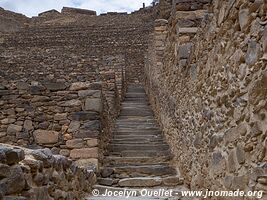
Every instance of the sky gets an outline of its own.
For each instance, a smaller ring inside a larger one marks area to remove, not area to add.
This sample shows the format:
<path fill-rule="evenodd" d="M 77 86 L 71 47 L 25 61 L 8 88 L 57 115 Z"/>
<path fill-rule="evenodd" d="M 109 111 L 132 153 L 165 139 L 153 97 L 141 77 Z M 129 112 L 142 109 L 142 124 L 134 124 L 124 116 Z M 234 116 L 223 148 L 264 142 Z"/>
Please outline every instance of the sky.
<path fill-rule="evenodd" d="M 21 13 L 29 17 L 36 16 L 40 13 L 48 10 L 55 9 L 59 11 L 61 10 L 63 6 L 70 7 L 82 8 L 97 11 L 98 14 L 108 12 L 131 12 L 138 9 L 142 7 L 144 2 L 148 6 L 153 0 L 0 0 L 0 7 L 5 8 L 3 9 L 10 10 L 16 12 Z"/>

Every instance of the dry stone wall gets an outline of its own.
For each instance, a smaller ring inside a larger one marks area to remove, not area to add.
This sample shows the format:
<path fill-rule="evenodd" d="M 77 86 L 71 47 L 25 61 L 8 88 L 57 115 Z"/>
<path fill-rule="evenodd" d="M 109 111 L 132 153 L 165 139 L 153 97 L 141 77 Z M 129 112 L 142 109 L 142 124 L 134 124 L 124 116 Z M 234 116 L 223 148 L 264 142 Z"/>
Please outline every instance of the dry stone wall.
<path fill-rule="evenodd" d="M 78 200 L 82 199 L 88 194 L 96 180 L 96 176 L 94 171 L 87 168 L 81 167 L 69 159 L 59 155 L 53 155 L 49 149 L 30 150 L 19 147 L 4 145 L 0 145 L 0 199 L 7 200 L 12 200 L 16 199 L 23 200 L 46 200 L 59 199 Z"/>
<path fill-rule="evenodd" d="M 38 16 L 30 19 L 24 24 L 24 18 L 20 20 L 15 19 L 20 15 L 3 10 L 4 16 L 10 15 L 12 20 L 17 20 L 21 28 L 12 30 L 8 30 L 0 35 L 0 143 L 5 144 L 0 147 L 0 151 L 7 156 L 5 152 L 19 152 L 22 157 L 13 163 L 0 159 L 5 170 L 9 170 L 6 176 L 0 174 L 0 199 L 82 199 L 82 194 L 87 192 L 96 181 L 95 177 L 100 166 L 113 130 L 113 123 L 120 111 L 120 103 L 123 99 L 128 82 L 142 82 L 144 78 L 143 68 L 144 62 L 144 53 L 147 49 L 147 34 L 152 31 L 154 9 L 144 9 L 131 15 L 115 13 L 108 13 L 103 16 L 95 16 L 95 12 L 78 9 L 64 8 L 61 13 L 53 10 L 42 13 Z M 40 168 L 34 170 L 30 169 L 36 163 L 40 163 Z M 46 163 L 52 159 L 50 165 L 43 167 L 41 161 Z M 16 185 L 13 177 L 19 178 L 20 182 Z M 16 189 L 8 191 L 9 185 Z M 25 147 L 19 150 L 17 146 Z M 15 172 L 20 172 L 16 177 Z M 49 172 L 48 177 L 43 177 Z"/>
<path fill-rule="evenodd" d="M 267 2 L 262 0 L 248 1 L 237 0 L 233 1 L 178 1 L 173 6 L 172 14 L 168 20 L 157 20 L 154 34 L 150 35 L 151 43 L 145 68 L 146 76 L 146 86 L 155 112 L 175 155 L 175 161 L 185 179 L 186 183 L 193 189 L 226 190 L 260 190 L 267 191 L 266 180 L 267 173 L 266 168 L 267 161 L 266 152 L 266 116 L 267 112 L 266 51 L 266 20 Z"/>

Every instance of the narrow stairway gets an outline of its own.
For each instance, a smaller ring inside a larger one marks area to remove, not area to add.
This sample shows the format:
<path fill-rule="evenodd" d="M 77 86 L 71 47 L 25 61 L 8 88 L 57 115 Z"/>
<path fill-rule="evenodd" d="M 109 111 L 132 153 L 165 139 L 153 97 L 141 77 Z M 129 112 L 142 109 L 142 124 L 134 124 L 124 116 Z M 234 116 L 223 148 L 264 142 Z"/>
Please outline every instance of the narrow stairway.
<path fill-rule="evenodd" d="M 125 188 L 137 190 L 140 189 L 150 189 L 152 190 L 162 188 L 175 188 L 183 183 L 182 179 L 177 175 L 177 171 L 169 163 L 172 157 L 169 146 L 164 139 L 159 126 L 155 120 L 143 87 L 137 85 L 133 85 L 128 87 L 125 99 L 122 103 L 122 108 L 121 113 L 116 122 L 116 126 L 113 137 L 108 146 L 109 155 L 105 156 L 103 166 L 100 170 L 101 177 L 98 180 L 98 184 L 94 188 L 98 190 L 102 195 L 107 191 L 114 191 L 119 190 L 123 191 Z M 96 198 L 88 198 L 92 200 Z M 148 198 L 140 198 L 144 200 Z M 108 199 L 113 199 L 109 197 Z"/>

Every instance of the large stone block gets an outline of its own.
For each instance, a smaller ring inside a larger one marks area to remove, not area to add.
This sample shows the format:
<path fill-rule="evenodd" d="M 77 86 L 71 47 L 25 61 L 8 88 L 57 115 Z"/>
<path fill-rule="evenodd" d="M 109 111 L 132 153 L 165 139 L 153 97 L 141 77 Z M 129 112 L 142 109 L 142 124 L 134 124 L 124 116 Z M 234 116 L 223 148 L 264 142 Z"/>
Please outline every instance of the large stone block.
<path fill-rule="evenodd" d="M 58 142 L 59 140 L 59 133 L 55 131 L 41 130 L 40 129 L 35 131 L 34 130 L 33 136 L 34 134 L 35 141 L 39 144 L 54 144 Z"/>
<path fill-rule="evenodd" d="M 63 103 L 62 102 L 62 106 L 67 107 L 77 107 L 82 105 L 82 102 L 78 99 L 75 99 L 67 101 Z"/>
<path fill-rule="evenodd" d="M 80 122 L 78 121 L 71 121 L 70 126 L 69 124 L 68 132 L 71 133 L 76 131 L 79 130 L 80 126 Z"/>
<path fill-rule="evenodd" d="M 82 91 L 78 91 L 78 96 L 81 97 L 86 97 L 91 96 L 96 98 L 100 98 L 101 96 L 101 91 L 99 90 L 80 90 Z"/>
<path fill-rule="evenodd" d="M 48 90 L 52 91 L 56 91 L 65 90 L 67 87 L 65 83 L 61 82 L 46 82 L 43 84 Z"/>
<path fill-rule="evenodd" d="M 82 148 L 84 146 L 84 142 L 83 139 L 72 139 L 74 140 L 69 140 L 66 142 L 66 146 L 69 148 Z"/>
<path fill-rule="evenodd" d="M 69 90 L 73 91 L 84 90 L 89 88 L 90 84 L 89 82 L 75 82 L 77 83 L 72 83 L 69 89 Z"/>
<path fill-rule="evenodd" d="M 71 114 L 69 117 L 70 120 L 79 121 L 93 120 L 98 119 L 100 118 L 99 114 L 97 112 L 85 111 L 79 111 L 81 112 L 76 112 Z"/>
<path fill-rule="evenodd" d="M 100 130 L 101 128 L 101 124 L 100 120 L 92 120 L 94 121 L 90 121 L 85 123 L 81 126 L 81 129 L 88 130 L 92 130 L 92 131 L 96 130 Z"/>
<path fill-rule="evenodd" d="M 74 159 L 83 159 L 94 158 L 98 158 L 98 148 L 96 147 L 92 148 L 87 148 L 75 149 L 71 150 L 70 155 L 71 158 Z"/>
<path fill-rule="evenodd" d="M 85 101 L 84 110 L 87 111 L 92 111 L 101 112 L 102 110 L 102 102 L 100 98 L 87 98 Z"/>

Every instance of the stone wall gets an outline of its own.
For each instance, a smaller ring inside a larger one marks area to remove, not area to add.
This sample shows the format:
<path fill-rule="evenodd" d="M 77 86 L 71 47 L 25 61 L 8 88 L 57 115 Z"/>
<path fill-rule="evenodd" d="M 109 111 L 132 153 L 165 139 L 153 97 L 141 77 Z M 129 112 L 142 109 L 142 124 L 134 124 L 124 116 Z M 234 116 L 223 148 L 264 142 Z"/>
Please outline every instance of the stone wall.
<path fill-rule="evenodd" d="M 178 0 L 168 21 L 158 20 L 154 33 L 151 37 L 151 45 L 145 67 L 146 77 L 146 85 L 153 108 L 175 155 L 174 160 L 191 189 L 228 190 L 260 190 L 267 191 L 266 168 L 267 161 L 266 152 L 266 140 L 267 84 L 266 57 L 267 53 L 266 44 L 267 39 L 266 14 L 266 1 L 261 0 L 251 1 L 226 1 L 216 0 L 209 5 L 210 1 L 191 1 L 185 5 Z"/>
<path fill-rule="evenodd" d="M 126 82 L 141 82 L 143 78 L 144 53 L 147 48 L 147 34 L 153 25 L 153 20 L 149 17 L 153 16 L 153 7 L 151 13 L 147 10 L 130 15 L 93 16 L 77 12 L 82 10 L 65 9 L 60 13 L 53 10 L 45 12 L 30 20 L 29 26 L 19 30 L 15 33 L 8 33 L 2 36 L 0 48 L 1 66 L 0 72 L 1 88 L 0 94 L 2 111 L 0 115 L 1 142 L 33 148 L 49 147 L 56 154 L 68 156 L 74 160 L 82 159 L 89 164 L 92 163 L 97 168 L 111 134 L 114 120 L 120 111 L 120 103 L 123 99 L 126 87 Z M 66 14 L 69 10 L 73 14 Z"/>
<path fill-rule="evenodd" d="M 4 145 L 0 144 L 0 199 L 7 200 L 15 199 L 24 200 L 43 200 L 60 199 L 77 200 L 82 199 L 88 194 L 96 180 L 96 176 L 94 171 L 85 167 L 81 167 L 66 157 L 58 155 L 53 155 L 49 149 L 31 150 L 19 147 Z"/>

